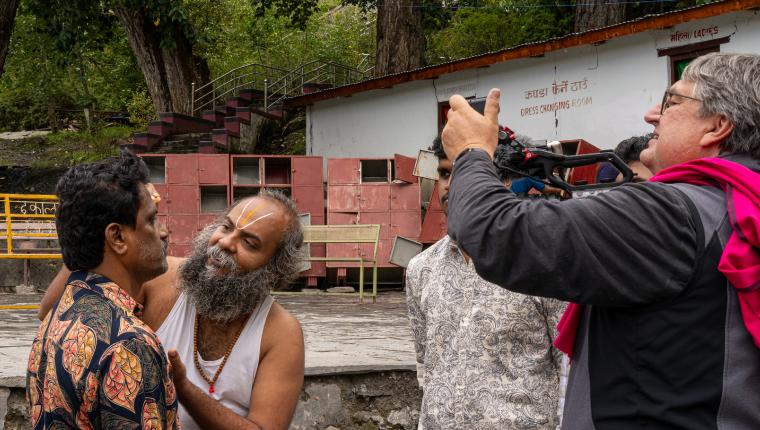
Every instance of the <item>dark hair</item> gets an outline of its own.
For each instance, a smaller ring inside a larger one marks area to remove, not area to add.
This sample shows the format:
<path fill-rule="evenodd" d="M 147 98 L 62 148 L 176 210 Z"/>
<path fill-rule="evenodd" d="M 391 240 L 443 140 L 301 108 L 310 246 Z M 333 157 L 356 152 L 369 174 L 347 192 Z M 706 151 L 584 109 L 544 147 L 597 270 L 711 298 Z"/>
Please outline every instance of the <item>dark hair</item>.
<path fill-rule="evenodd" d="M 444 150 L 442 142 L 440 135 L 434 138 L 430 147 L 429 146 L 429 150 L 433 151 L 436 156 L 439 160 L 444 160 L 448 158 Z"/>
<path fill-rule="evenodd" d="M 101 264 L 103 258 L 105 239 L 105 227 L 111 223 L 117 223 L 134 228 L 140 203 L 140 185 L 148 182 L 149 172 L 147 167 L 141 159 L 127 151 L 123 151 L 119 156 L 92 163 L 77 165 L 68 170 L 58 182 L 56 191 L 59 201 L 56 213 L 56 227 L 65 265 L 71 270 L 89 270 Z"/>
<path fill-rule="evenodd" d="M 639 161 L 641 152 L 648 147 L 648 141 L 652 138 L 652 134 L 649 134 L 641 136 L 634 136 L 624 140 L 619 143 L 614 150 L 614 153 L 622 159 L 626 164 L 634 161 Z"/>

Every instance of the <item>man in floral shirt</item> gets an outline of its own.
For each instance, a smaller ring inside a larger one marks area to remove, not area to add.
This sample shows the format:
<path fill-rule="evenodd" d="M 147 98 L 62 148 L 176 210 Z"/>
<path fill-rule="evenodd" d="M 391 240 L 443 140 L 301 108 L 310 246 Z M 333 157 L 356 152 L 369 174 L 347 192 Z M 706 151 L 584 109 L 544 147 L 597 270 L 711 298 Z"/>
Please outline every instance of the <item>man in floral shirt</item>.
<path fill-rule="evenodd" d="M 447 235 L 411 261 L 407 270 L 407 299 L 418 364 L 418 379 L 423 390 L 419 429 L 555 429 L 559 423 L 558 414 L 559 383 L 561 363 L 560 353 L 552 346 L 558 320 L 565 306 L 562 302 L 514 293 L 489 283 L 478 276 L 471 262 L 449 237 Z M 439 178 L 437 189 L 443 209 L 447 210 L 448 185 L 452 164 L 443 151 L 440 139 L 435 139 L 432 149 L 439 158 Z"/>
<path fill-rule="evenodd" d="M 166 233 L 156 222 L 156 206 L 152 199 L 147 168 L 140 159 L 124 152 L 120 157 L 74 167 L 62 177 L 57 187 L 59 202 L 56 217 L 57 230 L 65 264 L 73 270 L 62 296 L 43 321 L 32 345 L 27 370 L 27 397 L 33 428 L 173 429 L 179 427 L 176 417 L 177 403 L 174 386 L 169 376 L 166 356 L 155 334 L 134 315 L 137 305 L 134 299 L 143 283 L 166 271 Z"/>

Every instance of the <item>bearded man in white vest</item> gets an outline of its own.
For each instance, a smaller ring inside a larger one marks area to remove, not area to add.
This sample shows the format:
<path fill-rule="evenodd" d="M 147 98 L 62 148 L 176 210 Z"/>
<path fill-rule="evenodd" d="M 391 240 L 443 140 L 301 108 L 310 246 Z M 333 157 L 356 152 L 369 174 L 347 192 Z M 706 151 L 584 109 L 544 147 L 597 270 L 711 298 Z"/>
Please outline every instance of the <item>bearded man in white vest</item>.
<path fill-rule="evenodd" d="M 216 222 L 205 229 L 196 237 L 192 254 L 187 259 L 169 258 L 169 268 L 166 273 L 144 284 L 142 290 L 142 320 L 154 330 L 168 353 L 180 406 L 179 414 L 183 429 L 287 429 L 294 413 L 303 382 L 304 366 L 304 349 L 303 336 L 299 322 L 271 297 L 270 289 L 287 285 L 298 275 L 303 234 L 295 206 L 289 198 L 276 191 L 263 190 L 257 196 L 241 201 Z M 51 285 L 42 301 L 40 312 L 41 319 L 61 294 L 68 271 L 64 268 Z"/>

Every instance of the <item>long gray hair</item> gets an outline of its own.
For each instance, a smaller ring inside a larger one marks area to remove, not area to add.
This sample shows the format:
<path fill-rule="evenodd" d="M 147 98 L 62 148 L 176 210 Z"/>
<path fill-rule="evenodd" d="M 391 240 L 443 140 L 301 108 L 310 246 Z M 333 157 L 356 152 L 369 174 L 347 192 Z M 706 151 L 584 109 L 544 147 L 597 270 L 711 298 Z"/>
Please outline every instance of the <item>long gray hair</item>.
<path fill-rule="evenodd" d="M 728 118 L 734 126 L 732 134 L 722 143 L 721 148 L 724 152 L 746 152 L 756 159 L 760 159 L 760 55 L 748 54 L 710 53 L 695 59 L 685 68 L 681 80 L 694 83 L 694 97 L 703 101 L 699 112 L 701 116 L 720 114 Z"/>
<path fill-rule="evenodd" d="M 278 289 L 285 288 L 293 281 L 297 278 L 303 255 L 301 251 L 303 244 L 304 235 L 302 226 L 300 222 L 298 210 L 292 200 L 283 193 L 279 191 L 268 189 L 262 189 L 257 196 L 258 197 L 271 200 L 279 203 L 285 210 L 289 218 L 288 226 L 283 235 L 278 248 L 270 264 L 275 271 L 280 275 L 280 281 L 275 288 Z"/>

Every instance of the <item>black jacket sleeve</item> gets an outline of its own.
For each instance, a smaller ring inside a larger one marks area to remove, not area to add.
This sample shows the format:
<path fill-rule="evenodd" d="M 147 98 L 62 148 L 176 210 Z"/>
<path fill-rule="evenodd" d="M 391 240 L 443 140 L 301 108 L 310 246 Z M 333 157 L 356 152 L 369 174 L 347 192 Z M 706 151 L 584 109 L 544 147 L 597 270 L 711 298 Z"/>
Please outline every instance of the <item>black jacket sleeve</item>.
<path fill-rule="evenodd" d="M 530 200 L 519 199 L 501 183 L 489 156 L 483 151 L 471 151 L 459 157 L 455 163 L 449 195 L 449 234 L 472 259 L 479 275 L 485 279 L 510 290 L 526 294 L 556 298 L 577 303 L 607 306 L 629 306 L 657 302 L 676 296 L 688 285 L 703 246 L 700 218 L 687 197 L 673 187 L 662 183 L 628 184 L 589 198 L 564 201 Z"/>

